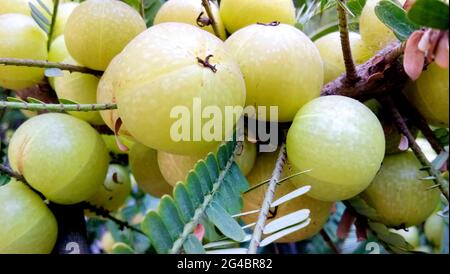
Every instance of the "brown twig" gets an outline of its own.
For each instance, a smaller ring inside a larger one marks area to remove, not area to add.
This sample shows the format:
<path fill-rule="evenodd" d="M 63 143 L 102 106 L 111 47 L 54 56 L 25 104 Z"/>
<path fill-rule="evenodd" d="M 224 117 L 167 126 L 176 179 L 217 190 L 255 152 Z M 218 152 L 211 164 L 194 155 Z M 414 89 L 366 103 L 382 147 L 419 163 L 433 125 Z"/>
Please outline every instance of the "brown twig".
<path fill-rule="evenodd" d="M 2 164 L 0 164 L 0 172 L 5 174 L 12 178 L 14 178 L 19 181 L 26 182 L 24 177 L 20 174 L 14 171 L 10 168 Z"/>
<path fill-rule="evenodd" d="M 404 71 L 402 62 L 398 59 L 402 54 L 404 49 L 404 45 L 397 42 L 389 45 L 365 63 L 356 67 L 356 71 L 358 79 L 355 83 L 349 84 L 346 80 L 346 75 L 344 74 L 324 86 L 321 92 L 321 96 L 332 95 L 340 95 L 349 97 L 363 101 L 372 98 L 385 94 L 389 94 L 394 90 L 402 90 L 408 79 L 408 78 Z"/>
<path fill-rule="evenodd" d="M 341 46 L 342 51 L 343 55 L 346 72 L 345 76 L 346 78 L 346 82 L 350 85 L 358 81 L 358 77 L 352 55 L 350 42 L 349 37 L 348 23 L 347 16 L 346 12 L 342 5 L 344 5 L 343 0 L 338 0 L 337 7 L 339 26 Z"/>
<path fill-rule="evenodd" d="M 441 191 L 444 195 L 448 201 L 449 197 L 449 193 L 448 184 L 441 176 L 440 172 L 435 168 L 432 165 L 427 159 L 419 146 L 416 142 L 414 137 L 411 133 L 406 124 L 404 119 L 395 104 L 391 97 L 384 97 L 380 99 L 392 116 L 394 122 L 398 129 L 408 140 L 409 146 L 412 150 L 422 165 L 426 168 L 429 173 L 434 179 L 435 183 L 440 186 L 439 187 Z"/>

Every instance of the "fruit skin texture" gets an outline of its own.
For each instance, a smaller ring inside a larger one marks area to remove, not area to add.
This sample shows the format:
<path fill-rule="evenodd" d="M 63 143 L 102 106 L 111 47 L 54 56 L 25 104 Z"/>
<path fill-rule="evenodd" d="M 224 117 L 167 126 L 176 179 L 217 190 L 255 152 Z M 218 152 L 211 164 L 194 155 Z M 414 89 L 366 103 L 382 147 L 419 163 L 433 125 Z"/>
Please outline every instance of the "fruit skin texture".
<path fill-rule="evenodd" d="M 404 238 L 409 244 L 415 248 L 419 247 L 420 243 L 420 237 L 418 228 L 416 226 L 412 226 L 410 227 L 406 229 L 408 230 L 400 229 L 396 230 L 394 229 L 390 229 L 390 231 L 398 234 Z"/>
<path fill-rule="evenodd" d="M 67 99 L 82 104 L 96 104 L 96 96 L 99 79 L 95 76 L 88 74 L 64 71 L 63 76 L 54 78 L 54 84 L 56 93 L 59 99 Z M 68 113 L 78 118 L 95 125 L 105 124 L 98 111 L 84 112 L 75 111 Z M 69 57 L 64 60 L 64 63 L 77 65 L 73 59 Z"/>
<path fill-rule="evenodd" d="M 449 127 L 449 70 L 440 68 L 434 62 L 428 66 L 427 70 L 423 71 L 423 72 L 418 80 L 414 82 L 409 82 L 405 90 L 405 93 L 409 99 L 421 113 L 430 124 L 439 127 Z"/>
<path fill-rule="evenodd" d="M 131 183 L 129 175 L 127 170 L 125 167 L 115 164 L 111 164 L 108 169 L 106 177 L 102 185 L 100 186 L 95 194 L 86 201 L 97 207 L 104 208 L 110 212 L 114 212 L 118 210 L 124 203 L 129 195 L 131 190 Z"/>
<path fill-rule="evenodd" d="M 47 60 L 47 37 L 44 31 L 41 30 L 31 17 L 20 14 L 5 14 L 0 16 L 0 39 L 3 43 L 0 43 L 0 58 L 19 58 L 39 60 Z M 0 65 L 0 86 L 4 88 L 16 90 L 30 87 L 40 82 L 44 76 L 44 69 L 27 67 L 13 66 L 8 66 Z"/>
<path fill-rule="evenodd" d="M 154 20 L 154 25 L 166 22 L 177 22 L 189 24 L 196 26 L 215 35 L 214 31 L 211 25 L 210 26 L 200 27 L 197 23 L 197 19 L 201 12 L 205 12 L 201 17 L 208 18 L 206 13 L 202 5 L 202 0 L 171 0 L 164 3 L 162 7 L 158 11 Z M 217 7 L 214 3 L 210 3 L 211 9 L 219 31 L 221 40 L 226 40 L 226 33 L 225 28 L 219 13 L 219 9 Z"/>
<path fill-rule="evenodd" d="M 56 220 L 53 214 L 47 207 L 42 199 L 24 184 L 13 179 L 13 180 L 6 185 L 0 187 L 0 219 L 3 223 L 0 227 L 0 254 L 36 254 L 45 253 L 47 254 L 51 252 L 56 241 L 58 228 Z"/>
<path fill-rule="evenodd" d="M 158 165 L 161 173 L 167 182 L 173 186 L 175 186 L 177 182 L 185 180 L 190 170 L 192 170 L 197 162 L 205 158 L 208 154 L 194 155 L 181 155 L 173 154 L 162 151 L 157 152 Z M 237 156 L 235 160 L 244 175 L 246 175 L 250 172 L 254 165 L 256 159 L 257 149 L 255 144 L 245 141 L 243 150 L 240 155 Z"/>
<path fill-rule="evenodd" d="M 374 53 L 380 50 L 392 42 L 397 41 L 397 39 L 392 30 L 387 27 L 384 23 L 380 21 L 375 13 L 375 6 L 382 0 L 367 0 L 360 16 L 360 33 L 365 45 Z M 400 2 L 405 2 L 401 0 Z"/>
<path fill-rule="evenodd" d="M 193 120 L 201 120 L 201 126 L 205 126 L 212 118 L 193 117 L 195 112 L 202 113 L 208 105 L 219 109 L 222 115 L 222 122 L 218 127 L 221 131 L 221 141 L 231 136 L 233 129 L 225 128 L 225 122 L 240 116 L 242 112 L 238 111 L 233 115 L 226 115 L 225 107 L 242 107 L 245 102 L 245 86 L 243 78 L 238 66 L 221 40 L 209 33 L 193 26 L 182 23 L 164 23 L 153 26 L 130 42 L 114 63 L 112 70 L 121 71 L 115 75 L 112 83 L 118 107 L 118 112 L 123 124 L 135 140 L 151 148 L 177 154 L 193 154 L 206 153 L 219 144 L 217 140 L 206 140 L 204 135 L 195 141 L 194 134 L 201 133 L 194 130 Z M 181 108 L 188 114 L 187 121 L 189 139 L 174 140 L 171 133 L 172 127 L 177 130 L 177 126 L 183 119 L 178 115 L 171 116 L 171 112 Z M 216 67 L 216 72 L 200 64 L 197 58 L 205 59 L 209 55 L 214 55 L 208 61 Z M 195 98 L 201 99 L 201 108 L 193 103 Z"/>
<path fill-rule="evenodd" d="M 295 8 L 292 0 L 244 0 L 246 1 L 238 0 L 222 0 L 220 4 L 220 14 L 227 30 L 231 33 L 233 33 L 238 30 L 252 24 L 261 23 L 268 23 L 276 21 L 286 24 L 293 25 L 296 23 L 295 14 Z"/>
<path fill-rule="evenodd" d="M 30 3 L 31 3 L 40 11 L 45 15 L 47 15 L 45 11 L 38 2 L 37 0 L 1 0 L 0 7 L 0 16 L 1 14 L 12 13 L 18 13 L 26 15 L 31 16 L 31 10 L 29 4 Z M 48 8 L 51 10 L 53 9 L 53 4 L 52 0 L 41 0 L 46 6 Z"/>
<path fill-rule="evenodd" d="M 300 241 L 309 238 L 318 233 L 326 222 L 330 214 L 332 203 L 320 201 L 309 197 L 305 194 L 292 200 L 280 205 L 277 210 L 277 217 L 281 217 L 301 209 L 309 209 L 311 221 L 309 225 L 293 233 L 287 235 L 276 241 L 284 243 Z M 271 153 L 259 153 L 255 166 L 247 177 L 250 187 L 260 183 L 270 178 L 274 166 L 279 152 Z M 242 212 L 250 211 L 260 208 L 264 198 L 267 188 L 267 184 L 243 195 L 244 203 Z M 299 175 L 278 185 L 274 200 L 279 198 L 293 191 L 297 188 L 293 183 L 304 175 Z M 253 214 L 242 216 L 242 218 L 247 225 L 256 221 L 259 214 Z M 280 178 L 285 178 L 294 172 L 286 166 Z"/>
<path fill-rule="evenodd" d="M 172 186 L 166 182 L 160 171 L 158 164 L 157 157 L 157 151 L 136 142 L 131 149 L 129 153 L 129 163 L 133 174 L 136 181 L 138 185 L 143 191 L 152 195 L 152 196 L 159 197 L 163 196 L 165 194 L 172 194 Z"/>
<path fill-rule="evenodd" d="M 65 25 L 64 34 L 67 47 L 72 57 L 81 64 L 90 68 L 98 70 L 105 70 L 110 62 L 133 38 L 146 29 L 145 23 L 141 16 L 132 8 L 123 2 L 111 0 L 89 0 L 82 3 L 72 12 Z"/>
<path fill-rule="evenodd" d="M 406 152 L 388 156 L 384 159 L 382 167 L 368 188 L 361 195 L 364 200 L 372 207 L 376 210 L 379 216 L 379 220 L 387 226 L 398 227 L 402 225 L 408 227 L 422 223 L 433 213 L 440 199 L 440 192 L 437 188 L 429 189 L 434 182 L 420 179 L 428 176 L 427 171 L 420 171 L 421 165 L 412 152 Z"/>
<path fill-rule="evenodd" d="M 311 100 L 319 96 L 323 81 L 323 69 L 321 57 L 317 48 L 309 38 L 299 30 L 289 25 L 281 24 L 277 26 L 251 25 L 240 30 L 227 39 L 226 44 L 237 61 L 244 76 L 247 92 L 246 106 L 278 106 L 278 121 L 284 122 L 292 120 L 299 108 Z M 267 107 L 266 116 L 262 113 L 256 118 L 260 120 L 274 120 L 274 117 L 269 117 Z"/>
<path fill-rule="evenodd" d="M 328 201 L 344 200 L 355 196 L 367 188 L 379 169 L 384 156 L 385 142 L 383 130 L 380 123 L 374 114 L 365 105 L 351 98 L 340 96 L 326 96 L 315 99 L 303 107 L 297 114 L 288 132 L 286 145 L 288 158 L 295 168 L 301 171 L 311 170 L 301 177 L 302 181 L 312 187 L 307 195 L 319 200 Z"/>
<path fill-rule="evenodd" d="M 339 76 L 345 72 L 345 66 L 341 46 L 340 36 L 339 32 L 334 32 L 324 36 L 320 38 L 314 42 L 318 49 L 324 64 L 324 84 L 336 79 Z M 361 64 L 367 61 L 371 56 L 371 52 L 367 50 L 364 45 L 359 34 L 358 33 L 350 32 L 349 35 L 350 44 L 352 52 L 353 59 L 356 64 Z"/>
<path fill-rule="evenodd" d="M 60 204 L 73 204 L 86 200 L 94 194 L 102 183 L 107 172 L 109 157 L 105 145 L 100 136 L 90 125 L 83 121 L 66 114 L 51 113 L 39 115 L 28 120 L 19 127 L 11 139 L 8 152 L 9 161 L 13 170 L 23 175 L 29 184 L 53 202 Z"/>
<path fill-rule="evenodd" d="M 424 227 L 425 237 L 426 235 L 427 240 L 433 244 L 433 246 L 438 247 L 438 249 L 440 249 L 442 242 L 444 230 L 444 226 L 445 224 L 443 218 L 436 214 L 432 214 L 426 221 Z"/>
<path fill-rule="evenodd" d="M 69 17 L 75 8 L 79 6 L 79 3 L 73 2 L 66 2 L 68 3 L 63 3 L 59 5 L 57 15 L 56 21 L 54 29 L 53 37 L 57 37 L 61 35 L 63 35 L 65 27 L 66 24 Z"/>

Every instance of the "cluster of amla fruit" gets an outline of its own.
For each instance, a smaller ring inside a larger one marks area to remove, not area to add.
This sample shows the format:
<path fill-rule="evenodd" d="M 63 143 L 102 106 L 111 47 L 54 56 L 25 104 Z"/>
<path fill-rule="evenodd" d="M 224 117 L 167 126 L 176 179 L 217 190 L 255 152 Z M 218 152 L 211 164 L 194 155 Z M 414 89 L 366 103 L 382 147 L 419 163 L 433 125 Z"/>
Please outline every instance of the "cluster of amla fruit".
<path fill-rule="evenodd" d="M 175 141 L 169 134 L 175 120 L 170 114 L 174 107 L 183 106 L 191 113 L 201 113 L 206 106 L 215 106 L 225 113 L 225 107 L 278 106 L 278 122 L 293 122 L 287 136 L 288 169 L 283 172 L 310 171 L 283 184 L 277 196 L 303 185 L 312 185 L 311 191 L 305 196 L 291 201 L 283 207 L 288 213 L 298 207 L 310 208 L 312 225 L 281 241 L 296 241 L 308 238 L 318 232 L 326 220 L 332 203 L 361 194 L 378 212 L 382 221 L 391 226 L 412 225 L 425 220 L 433 211 L 439 198 L 438 189 L 426 190 L 432 182 L 419 180 L 426 176 L 410 151 L 385 157 L 386 144 L 391 137 L 382 131 L 385 126 L 369 107 L 355 100 L 340 96 L 319 97 L 322 86 L 345 71 L 338 33 L 333 33 L 313 42 L 295 26 L 295 8 L 291 0 L 221 0 L 220 8 L 210 3 L 219 38 L 215 36 L 212 25 L 198 23 L 207 16 L 200 0 L 169 0 L 159 10 L 152 27 L 146 29 L 145 22 L 135 10 L 120 1 L 106 0 L 87 0 L 80 4 L 66 3 L 74 6 L 60 21 L 61 36 L 56 36 L 48 53 L 46 49 L 47 37 L 31 18 L 8 8 L 10 2 L 23 3 L 19 0 L 2 2 L 0 10 L 0 38 L 8 43 L 0 43 L 0 56 L 65 62 L 103 71 L 101 79 L 91 75 L 65 72 L 63 76 L 49 80 L 59 97 L 81 103 L 116 103 L 119 109 L 91 113 L 54 114 L 46 114 L 30 119 L 15 133 L 10 146 L 9 158 L 13 169 L 22 174 L 33 187 L 55 202 L 70 203 L 86 200 L 104 180 L 108 164 L 107 151 L 104 140 L 88 124 L 106 124 L 124 140 L 134 143 L 129 154 L 131 170 L 142 189 L 156 196 L 171 193 L 171 186 L 183 178 L 196 161 L 217 149 L 219 141 Z M 432 66 L 419 79 L 405 90 L 431 124 L 448 127 L 448 100 L 437 99 L 448 95 L 448 71 Z M 377 0 L 369 0 L 362 13 L 360 34 L 350 33 L 350 41 L 356 63 L 363 63 L 378 50 L 395 40 L 395 35 L 377 19 L 374 10 Z M 257 153 L 255 144 L 246 141 L 240 165 L 252 185 L 269 178 L 276 154 Z M 44 70 L 37 68 L 0 66 L 0 86 L 14 90 L 30 87 L 42 80 Z M 244 209 L 256 208 L 263 195 L 263 186 L 259 195 L 250 192 L 244 196 Z M 225 140 L 232 135 L 222 123 L 219 127 Z M 264 121 L 274 118 L 257 112 L 253 118 Z M 194 109 L 193 98 L 200 98 L 202 105 Z M 228 120 L 235 121 L 242 113 L 234 113 Z M 384 30 L 371 33 L 371 27 Z M 420 201 L 421 208 L 413 207 Z"/>

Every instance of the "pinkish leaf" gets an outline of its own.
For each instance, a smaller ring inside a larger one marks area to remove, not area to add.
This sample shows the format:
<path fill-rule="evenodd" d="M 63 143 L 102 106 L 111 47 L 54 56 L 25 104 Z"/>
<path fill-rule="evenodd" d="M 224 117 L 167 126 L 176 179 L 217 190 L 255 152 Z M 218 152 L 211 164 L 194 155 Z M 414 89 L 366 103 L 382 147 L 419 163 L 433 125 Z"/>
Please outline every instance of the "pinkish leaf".
<path fill-rule="evenodd" d="M 420 50 L 418 46 L 421 39 L 424 34 L 424 31 L 415 31 L 409 38 L 406 43 L 404 54 L 404 59 L 403 64 L 406 74 L 414 81 L 418 79 L 422 73 L 425 60 L 425 53 Z"/>
<path fill-rule="evenodd" d="M 197 224 L 197 225 L 193 233 L 196 238 L 201 242 L 205 234 L 205 229 L 203 225 L 201 224 Z"/>
<path fill-rule="evenodd" d="M 435 61 L 438 66 L 446 70 L 449 66 L 449 34 L 450 33 L 446 32 L 444 34 L 439 41 L 439 42 L 436 49 L 435 56 Z"/>
<path fill-rule="evenodd" d="M 130 149 L 129 148 L 121 142 L 121 141 L 118 134 L 122 125 L 122 122 L 120 118 L 118 118 L 115 123 L 114 128 L 114 134 L 116 143 L 118 147 L 121 151 L 126 152 Z"/>
<path fill-rule="evenodd" d="M 398 148 L 401 151 L 406 151 L 409 147 L 409 142 L 406 136 L 402 134 L 401 135 L 400 142 Z"/>
<path fill-rule="evenodd" d="M 346 209 L 343 214 L 339 223 L 337 230 L 337 237 L 342 240 L 347 238 L 350 231 L 350 229 L 355 220 L 355 218 L 348 209 Z"/>
<path fill-rule="evenodd" d="M 415 4 L 416 0 L 406 0 L 404 4 L 403 5 L 403 9 L 407 11 Z"/>

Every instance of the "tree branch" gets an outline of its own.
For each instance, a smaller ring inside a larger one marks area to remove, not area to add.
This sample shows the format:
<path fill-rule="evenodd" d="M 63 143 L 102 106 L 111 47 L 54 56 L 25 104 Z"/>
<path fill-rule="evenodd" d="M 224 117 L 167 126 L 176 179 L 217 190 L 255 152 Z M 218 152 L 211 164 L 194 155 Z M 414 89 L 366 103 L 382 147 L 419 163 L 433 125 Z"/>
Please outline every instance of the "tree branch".
<path fill-rule="evenodd" d="M 24 177 L 20 174 L 14 171 L 10 168 L 2 164 L 0 164 L 0 172 L 5 174 L 20 181 L 25 182 L 25 181 Z"/>
<path fill-rule="evenodd" d="M 118 219 L 110 214 L 110 213 L 107 209 L 97 207 L 87 202 L 82 202 L 81 205 L 83 209 L 86 209 L 97 215 L 108 219 L 112 221 L 118 225 L 121 230 L 125 228 L 127 228 L 133 231 L 141 234 L 147 236 L 143 231 L 129 224 L 128 222 Z"/>
<path fill-rule="evenodd" d="M 206 12 L 212 26 L 214 32 L 217 37 L 221 38 L 217 23 L 217 22 L 214 18 L 211 7 L 209 1 L 210 0 L 202 0 L 202 4 Z"/>
<path fill-rule="evenodd" d="M 282 171 L 287 159 L 285 143 L 284 142 L 281 146 L 277 160 L 270 180 L 260 212 L 258 219 L 253 232 L 248 251 L 248 254 L 256 254 L 257 250 L 259 246 L 263 231 L 272 202 L 275 195 L 276 187 L 281 175 Z"/>
<path fill-rule="evenodd" d="M 345 77 L 347 83 L 351 84 L 355 83 L 358 79 L 358 77 L 352 55 L 350 42 L 349 38 L 349 34 L 347 16 L 345 9 L 343 7 L 344 3 L 342 2 L 345 0 L 338 0 L 336 5 L 338 14 L 339 26 L 341 45 L 346 71 Z"/>
<path fill-rule="evenodd" d="M 62 63 L 50 62 L 42 60 L 25 59 L 11 58 L 0 58 L 0 65 L 21 66 L 33 67 L 48 68 L 57 68 L 71 72 L 78 72 L 87 74 L 91 74 L 96 76 L 100 76 L 104 73 L 101 71 L 95 70 L 85 67 Z"/>
<path fill-rule="evenodd" d="M 117 109 L 117 105 L 115 104 L 61 104 L 32 103 L 22 102 L 18 102 L 0 101 L 0 109 L 4 108 L 17 109 L 22 109 L 36 111 L 62 112 L 69 111 L 83 111 L 81 112 L 106 110 Z"/>
<path fill-rule="evenodd" d="M 326 231 L 322 228 L 320 232 L 320 234 L 325 242 L 335 254 L 340 254 L 340 252 L 336 245 L 335 245 Z"/>
<path fill-rule="evenodd" d="M 324 86 L 321 92 L 321 96 L 332 95 L 340 95 L 350 97 L 361 101 L 376 97 L 384 94 L 388 94 L 395 90 L 402 90 L 408 78 L 408 77 L 404 71 L 402 62 L 400 62 L 399 58 L 402 54 L 404 49 L 404 45 L 397 42 L 389 45 L 365 63 L 356 67 L 356 71 L 358 79 L 355 83 L 349 84 L 346 80 L 346 75 L 344 74 Z"/>
<path fill-rule="evenodd" d="M 414 137 L 409 130 L 401 114 L 390 97 L 384 97 L 380 99 L 386 107 L 392 116 L 394 122 L 398 129 L 408 140 L 409 146 L 412 150 L 421 164 L 425 167 L 429 173 L 434 179 L 435 183 L 440 186 L 439 187 L 441 191 L 444 195 L 448 202 L 449 198 L 449 191 L 448 184 L 441 176 L 440 172 L 432 166 L 432 165 L 427 159 L 421 149 L 416 142 Z"/>

